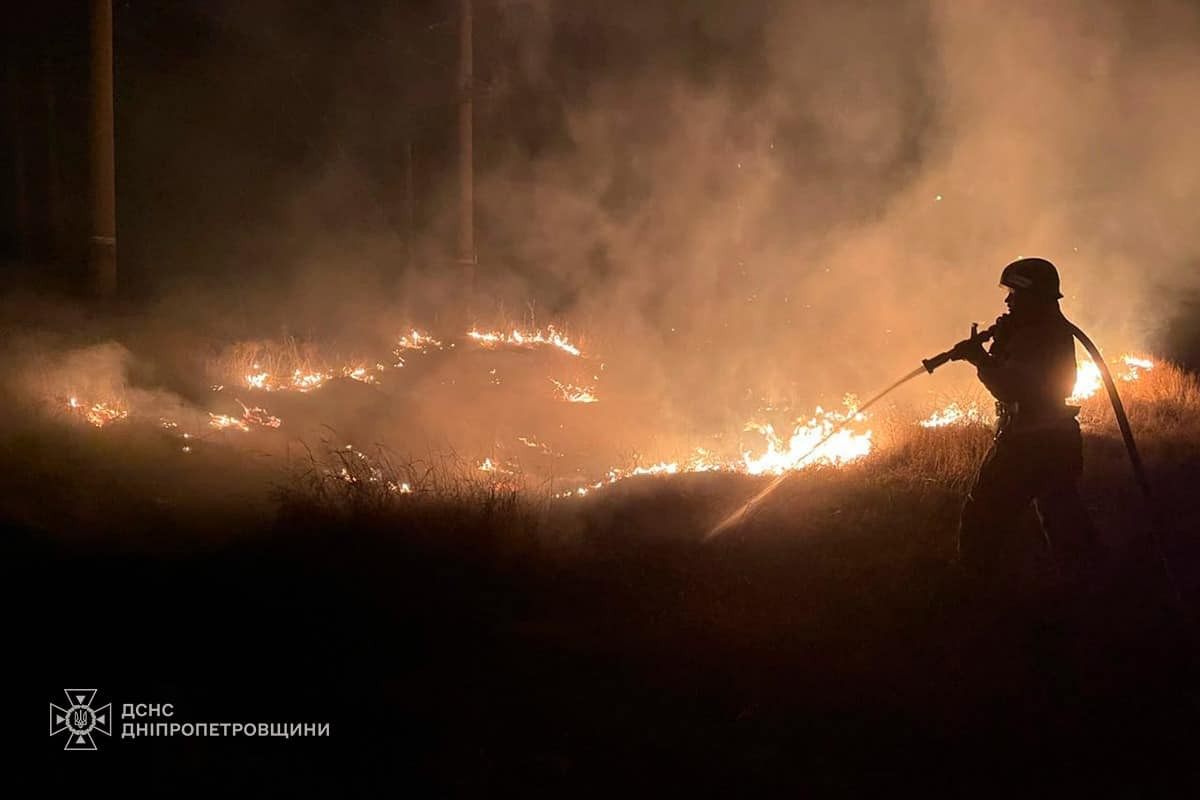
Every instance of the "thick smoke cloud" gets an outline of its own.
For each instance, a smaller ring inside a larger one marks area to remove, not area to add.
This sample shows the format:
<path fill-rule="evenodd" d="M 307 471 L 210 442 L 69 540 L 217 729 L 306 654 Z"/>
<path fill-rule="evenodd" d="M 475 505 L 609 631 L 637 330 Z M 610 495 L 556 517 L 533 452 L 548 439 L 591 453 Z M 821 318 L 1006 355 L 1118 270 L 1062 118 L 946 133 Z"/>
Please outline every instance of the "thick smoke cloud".
<path fill-rule="evenodd" d="M 662 367 L 662 380 L 687 396 L 715 377 L 730 390 L 870 389 L 884 377 L 1003 310 L 995 281 L 1002 264 L 1023 254 L 1050 257 L 1063 270 L 1068 314 L 1110 347 L 1151 345 L 1168 321 L 1173 299 L 1200 288 L 1200 172 L 1193 152 L 1200 78 L 1200 13 L 1188 3 L 1012 3 L 958 2 L 854 4 L 710 2 L 667 8 L 660 4 L 512 3 L 507 32 L 521 56 L 513 82 L 556 98 L 564 122 L 562 138 L 538 153 L 517 149 L 483 176 L 478 199 L 490 232 L 521 279 L 516 291 L 542 296 L 595 328 L 632 334 L 645 343 L 643 358 Z"/>
<path fill-rule="evenodd" d="M 322 394 L 341 431 L 400 446 L 467 430 L 471 455 L 546 423 L 552 446 L 581 454 L 616 443 L 622 452 L 694 444 L 717 431 L 735 437 L 747 418 L 766 408 L 835 406 L 846 391 L 868 394 L 1003 310 L 995 279 L 1007 260 L 1036 253 L 1056 261 L 1064 274 L 1067 314 L 1109 349 L 1158 347 L 1175 318 L 1194 311 L 1200 287 L 1200 169 L 1194 151 L 1200 87 L 1200 9 L 1178 0 L 1133 3 L 925 1 L 838 4 L 757 0 L 686 2 L 477 0 L 476 189 L 479 261 L 474 294 L 452 263 L 455 219 L 454 3 L 358 4 L 319 13 L 275 0 L 166 8 L 117 18 L 125 81 L 118 98 L 124 263 L 156 276 L 157 303 L 115 335 L 136 357 L 100 359 L 117 386 L 138 386 L 137 363 L 156 365 L 150 385 L 203 423 L 213 406 L 208 375 L 202 363 L 236 340 L 297 335 L 370 362 L 388 358 L 397 333 L 414 324 L 450 341 L 472 320 L 486 326 L 526 316 L 567 326 L 592 359 L 581 363 L 519 361 L 515 354 L 442 353 L 434 366 L 388 373 L 386 391 L 359 414 Z M 596 407 L 543 410 L 552 379 L 599 383 Z M 403 239 L 404 141 L 416 142 L 416 242 Z M 293 436 L 303 410 L 269 398 Z M 172 25 L 191 37 L 170 51 L 152 45 Z M 938 390 L 973 380 L 967 369 L 938 373 Z"/>
<path fill-rule="evenodd" d="M 680 354 L 718 355 L 739 382 L 792 383 L 799 362 L 823 391 L 859 385 L 894 356 L 906 362 L 1001 310 L 994 286 L 999 267 L 1015 256 L 1038 253 L 1063 269 L 1069 313 L 1115 347 L 1156 344 L 1167 298 L 1196 290 L 1199 171 L 1192 149 L 1200 75 L 1200 10 L 1182 0 L 1094 3 L 919 0 L 838 4 L 800 0 L 711 0 L 675 3 L 480 0 L 476 4 L 476 153 L 480 298 L 469 298 L 452 269 L 455 207 L 455 3 L 364 4 L 318 13 L 272 0 L 122 17 L 126 58 L 123 207 L 129 262 L 161 282 L 209 283 L 214 308 L 254 318 L 261 307 L 296 330 L 341 331 L 377 318 L 445 316 L 503 308 L 569 319 L 599 335 L 618 333 L 665 357 L 677 382 Z M 417 243 L 403 242 L 405 141 L 416 141 Z M 169 52 L 153 43 L 177 27 L 189 43 Z M 811 363 L 832 346 L 844 350 L 843 367 Z"/>

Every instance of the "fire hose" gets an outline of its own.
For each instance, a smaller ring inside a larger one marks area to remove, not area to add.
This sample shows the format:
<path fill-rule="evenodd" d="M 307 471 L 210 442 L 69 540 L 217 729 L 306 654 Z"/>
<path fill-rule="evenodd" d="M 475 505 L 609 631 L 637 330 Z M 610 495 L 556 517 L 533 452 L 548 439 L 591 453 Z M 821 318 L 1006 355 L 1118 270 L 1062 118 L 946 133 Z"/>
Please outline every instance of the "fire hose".
<path fill-rule="evenodd" d="M 1132 469 L 1150 515 L 1150 537 L 1180 624 L 1189 671 L 1194 672 L 1200 659 L 1200 645 L 1194 620 L 1167 556 L 1162 535 L 1166 528 L 1161 510 L 1155 502 L 1149 481 L 1134 439 L 1128 418 L 1107 364 L 1096 346 L 1084 332 L 1068 320 L 1067 325 L 1072 334 L 1083 346 L 1099 370 L 1118 423 Z M 795 462 L 801 464 L 810 456 L 869 407 L 922 372 L 930 373 L 953 359 L 950 350 L 922 361 L 922 366 L 905 375 L 871 398 L 846 419 L 831 428 L 821 440 Z M 706 539 L 710 539 L 735 526 L 739 527 L 769 495 L 773 493 L 793 472 L 785 471 L 754 497 L 710 530 Z M 1001 316 L 994 325 L 982 331 L 973 326 L 970 341 L 980 345 L 992 338 L 1005 319 Z M 1188 696 L 1192 706 L 1200 712 L 1200 695 L 1191 689 Z"/>
<path fill-rule="evenodd" d="M 1119 427 L 1133 473 L 1142 494 L 1151 519 L 1149 530 L 1155 553 L 1163 572 L 1167 586 L 1175 602 L 1181 610 L 1186 609 L 1181 590 L 1166 553 L 1162 532 L 1165 528 L 1160 508 L 1156 502 L 1123 404 L 1108 366 L 1097 346 L 1080 328 L 1064 318 L 1068 328 L 1084 348 L 1099 370 Z M 992 338 L 1005 319 L 1001 316 L 994 325 L 983 331 L 975 331 L 974 326 L 970 340 L 981 344 Z M 930 373 L 952 359 L 950 350 L 922 361 L 924 369 Z"/>
<path fill-rule="evenodd" d="M 1067 325 L 1073 335 L 1083 346 L 1099 370 L 1118 423 L 1133 472 L 1151 515 L 1151 538 L 1170 591 L 1181 610 L 1186 608 L 1179 585 L 1167 557 L 1161 532 L 1164 528 L 1161 512 L 1154 500 L 1152 490 L 1133 436 L 1127 415 L 1108 367 L 1098 348 L 1084 332 L 1068 320 Z M 830 429 L 822 439 L 795 462 L 800 465 L 823 445 L 876 402 L 910 380 L 923 372 L 932 374 L 936 369 L 952 360 L 952 351 L 948 350 L 922 361 L 922 366 L 905 375 L 858 407 L 857 411 Z M 785 470 L 760 492 L 710 530 L 706 538 L 711 539 L 731 528 L 742 524 L 793 472 Z M 968 341 L 981 345 L 994 337 L 997 331 L 1005 322 L 1005 317 L 1001 317 L 990 327 L 980 332 L 974 324 Z"/>
<path fill-rule="evenodd" d="M 947 351 L 922 361 L 922 365 L 897 380 L 858 407 L 855 414 L 850 415 L 828 431 L 825 436 L 799 458 L 794 463 L 801 464 L 822 446 L 875 403 L 902 385 L 924 372 L 930 373 L 951 360 L 951 351 Z M 711 529 L 705 539 L 711 539 L 734 527 L 738 527 L 747 520 L 763 501 L 775 491 L 793 472 L 785 470 L 761 491 Z M 1002 323 L 1000 317 L 994 325 L 982 331 L 977 331 L 977 326 L 973 326 L 970 340 L 981 345 L 992 338 Z"/>

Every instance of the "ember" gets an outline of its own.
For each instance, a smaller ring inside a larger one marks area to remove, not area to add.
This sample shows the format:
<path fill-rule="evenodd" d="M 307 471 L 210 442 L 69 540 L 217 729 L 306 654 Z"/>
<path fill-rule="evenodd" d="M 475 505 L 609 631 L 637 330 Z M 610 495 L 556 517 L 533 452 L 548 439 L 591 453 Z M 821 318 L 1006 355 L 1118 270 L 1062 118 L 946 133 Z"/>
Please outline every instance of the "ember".
<path fill-rule="evenodd" d="M 441 341 L 417 330 L 413 329 L 409 334 L 401 336 L 392 352 L 396 359 L 395 367 L 401 367 L 405 366 L 404 352 L 413 351 L 420 353 L 425 353 L 432 349 L 442 349 L 443 345 Z"/>
<path fill-rule="evenodd" d="M 279 428 L 282 423 L 280 419 L 270 414 L 265 409 L 258 407 L 250 408 L 238 401 L 243 409 L 243 414 L 240 418 L 222 414 L 209 413 L 209 426 L 217 430 L 228 430 L 232 429 L 247 432 L 254 426 L 269 428 Z"/>
<path fill-rule="evenodd" d="M 595 387 L 580 387 L 569 383 L 565 383 L 550 379 L 553 384 L 557 387 L 558 393 L 558 399 L 571 403 L 597 403 L 598 399 L 595 394 Z"/>
<path fill-rule="evenodd" d="M 796 419 L 783 430 L 775 423 L 752 418 L 742 430 L 762 438 L 755 444 L 744 443 L 734 451 L 714 452 L 705 448 L 692 448 L 689 455 L 635 463 L 630 466 L 608 468 L 597 477 L 584 478 L 579 486 L 554 493 L 555 497 L 579 497 L 629 478 L 717 471 L 755 475 L 776 475 L 817 465 L 840 466 L 860 460 L 873 452 L 875 442 L 868 417 L 858 411 L 854 396 L 846 396 L 843 410 L 832 411 L 817 407 L 811 417 Z M 292 342 L 282 354 L 269 361 L 276 369 L 262 367 L 264 361 L 240 362 L 250 366 L 244 380 L 248 387 L 265 392 L 290 391 L 305 393 L 318 389 L 336 375 L 364 383 L 375 383 L 386 365 L 350 364 L 337 371 L 316 365 L 322 363 L 311 346 L 302 351 Z M 553 326 L 542 329 L 483 332 L 474 328 L 465 336 L 487 350 L 508 347 L 525 349 L 544 348 L 577 356 L 582 352 Z M 404 495 L 413 491 L 411 482 L 384 479 L 384 472 L 359 451 L 349 447 L 333 476 L 345 482 L 386 483 L 387 491 Z M 991 415 L 983 407 L 971 402 L 952 402 L 913 423 L 925 428 L 991 423 Z M 241 416 L 209 413 L 209 426 L 215 430 L 279 429 L 283 422 L 263 408 L 238 403 L 243 407 Z M 520 466 L 489 457 L 473 463 L 495 488 L 520 490 Z M 112 401 L 88 404 L 71 397 L 68 406 L 98 428 L 131 413 Z M 579 385 L 550 378 L 557 400 L 571 404 L 593 404 L 599 402 L 595 385 Z M 1071 403 L 1079 403 L 1095 395 L 1101 386 L 1099 371 L 1091 361 L 1080 361 Z M 402 353 L 445 349 L 442 341 L 416 329 L 398 338 L 394 353 L 402 366 Z M 1148 358 L 1126 354 L 1113 361 L 1115 378 L 1131 383 L 1156 365 Z M 555 460 L 565 457 L 532 435 L 514 437 L 524 446 Z M 260 344 L 242 353 L 270 353 Z M 500 382 L 494 369 L 490 370 L 492 383 Z M 163 420 L 162 425 L 170 429 L 175 423 Z"/>
<path fill-rule="evenodd" d="M 75 397 L 70 397 L 67 403 L 69 409 L 80 415 L 90 424 L 97 428 L 101 428 L 115 421 L 127 418 L 130 413 L 114 402 L 99 402 L 92 404 L 80 401 Z"/>
<path fill-rule="evenodd" d="M 509 346 L 525 348 L 548 346 L 577 357 L 581 355 L 581 351 L 551 325 L 544 330 L 538 329 L 530 331 L 512 330 L 508 332 L 500 331 L 482 332 L 474 328 L 467 333 L 468 338 L 487 348 L 493 348 L 501 346 Z"/>

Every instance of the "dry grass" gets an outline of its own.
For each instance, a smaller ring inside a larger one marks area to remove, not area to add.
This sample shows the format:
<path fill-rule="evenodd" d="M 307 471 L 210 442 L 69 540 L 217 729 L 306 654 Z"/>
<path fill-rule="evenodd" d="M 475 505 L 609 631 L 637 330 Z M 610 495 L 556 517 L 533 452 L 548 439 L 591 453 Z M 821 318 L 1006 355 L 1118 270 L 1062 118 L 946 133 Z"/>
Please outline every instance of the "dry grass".
<path fill-rule="evenodd" d="M 359 380 L 373 381 L 375 372 L 385 364 L 354 355 L 323 351 L 315 343 L 299 341 L 292 336 L 281 339 L 268 339 L 239 342 L 224 349 L 219 356 L 208 361 L 206 371 L 213 383 L 253 389 L 306 391 L 318 387 L 326 381 L 338 377 L 354 377 Z"/>
<path fill-rule="evenodd" d="M 449 504 L 481 504 L 491 509 L 507 505 L 543 507 L 554 501 L 549 482 L 531 482 L 516 464 L 499 465 L 489 472 L 455 454 L 436 455 L 420 460 L 401 460 L 379 445 L 370 453 L 322 442 L 291 464 L 288 485 L 278 495 L 284 503 L 304 502 L 328 507 L 379 512 L 410 509 L 415 502 L 434 497 Z M 868 457 L 848 467 L 809 469 L 789 482 L 795 484 L 820 473 L 822 483 L 847 486 L 859 483 L 869 487 L 885 487 L 889 495 L 908 491 L 918 500 L 962 496 L 967 490 L 992 439 L 992 428 L 978 422 L 932 428 L 914 425 L 908 412 L 893 410 L 871 420 L 877 449 Z M 1118 385 L 1140 448 L 1148 454 L 1153 465 L 1169 471 L 1181 460 L 1190 464 L 1200 455 L 1200 382 L 1195 375 L 1163 361 L 1138 381 Z M 1084 402 L 1080 418 L 1101 468 L 1091 470 L 1092 482 L 1106 485 L 1127 482 L 1118 428 L 1106 395 L 1102 391 Z M 655 476 L 638 480 L 640 485 L 666 486 L 680 478 Z M 977 394 L 960 398 L 963 405 L 980 405 Z M 579 503 L 569 499 L 557 505 L 571 507 Z M 724 478 L 719 473 L 708 478 L 713 483 Z"/>
<path fill-rule="evenodd" d="M 958 795 L 979 790 L 979 774 L 1020 783 L 1030 777 L 1031 752 L 1063 772 L 1063 783 L 1077 789 L 1083 757 L 1125 766 L 1141 789 L 1145 762 L 1166 776 L 1165 745 L 1186 741 L 1194 727 L 1140 710 L 1182 708 L 1171 631 L 1154 601 L 1162 580 L 1151 566 L 1093 613 L 1104 630 L 1080 632 L 1082 661 L 1042 630 L 1044 619 L 997 622 L 963 601 L 949 567 L 958 505 L 991 435 L 984 425 L 923 429 L 898 414 L 876 418 L 878 452 L 843 468 L 815 468 L 798 475 L 739 534 L 701 543 L 704 530 L 770 479 L 715 473 L 631 478 L 581 500 L 548 501 L 548 487 L 529 484 L 517 468 L 487 471 L 451 453 L 415 460 L 323 442 L 294 454 L 269 516 L 248 518 L 181 501 L 202 494 L 199 480 L 237 479 L 244 454 L 213 447 L 176 461 L 177 495 L 167 483 L 158 431 L 129 422 L 125 434 L 143 436 L 141 446 L 90 428 L 57 426 L 0 440 L 0 457 L 15 468 L 0 513 L 19 520 L 8 500 L 64 511 L 55 528 L 80 528 L 106 513 L 105 547 L 136 549 L 158 541 L 171 557 L 60 560 L 50 556 L 28 580 L 28 597 L 46 597 L 45 586 L 84 585 L 97 574 L 118 577 L 89 599 L 89 611 L 106 624 L 85 629 L 89 651 L 129 672 L 167 663 L 181 688 L 221 684 L 254 709 L 260 686 L 290 680 L 307 696 L 351 710 L 334 722 L 353 747 L 372 746 L 344 774 L 409 753 L 439 781 L 462 773 L 494 788 L 494 764 L 518 768 L 505 787 L 558 763 L 581 786 L 622 767 L 621 785 L 645 785 L 648 762 L 659 780 L 678 789 L 681 775 L 711 790 L 706 768 L 737 779 L 741 792 L 771 794 L 778 779 L 794 794 L 811 793 L 814 777 L 837 789 L 874 776 L 884 791 L 898 780 L 957 777 Z M 1137 385 L 1121 386 L 1140 446 L 1181 532 L 1200 517 L 1194 483 L 1200 468 L 1197 379 L 1165 364 Z M 1131 525 L 1140 509 L 1114 423 L 1101 398 L 1089 401 L 1085 494 L 1109 531 Z M 39 624 L 39 638 L 19 651 L 54 659 L 58 627 Z M 79 612 L 76 594 L 51 591 L 49 620 Z M 220 535 L 228 545 L 201 559 L 191 543 Z M 245 673 L 260 664 L 261 685 Z"/>
<path fill-rule="evenodd" d="M 476 518 L 512 517 L 515 523 L 536 525 L 536 519 L 549 502 L 549 487 L 531 488 L 517 465 L 500 465 L 487 471 L 454 453 L 430 453 L 423 459 L 401 458 L 379 444 L 366 453 L 349 445 L 337 446 L 324 439 L 315 448 L 304 445 L 298 457 L 289 460 L 287 476 L 273 492 L 286 516 L 312 516 L 373 520 L 440 515 L 464 523 Z"/>

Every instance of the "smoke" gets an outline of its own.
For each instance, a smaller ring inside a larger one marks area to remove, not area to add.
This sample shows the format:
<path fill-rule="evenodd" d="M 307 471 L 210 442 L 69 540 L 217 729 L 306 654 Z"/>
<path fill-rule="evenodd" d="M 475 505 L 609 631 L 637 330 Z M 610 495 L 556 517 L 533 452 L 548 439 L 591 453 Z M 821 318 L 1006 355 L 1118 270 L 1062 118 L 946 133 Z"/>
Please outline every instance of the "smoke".
<path fill-rule="evenodd" d="M 994 4 L 929 0 L 842 5 L 802 0 L 710 0 L 682 3 L 477 0 L 476 7 L 476 189 L 479 294 L 471 297 L 454 262 L 456 3 L 366 4 L 318 15 L 273 0 L 126 16 L 127 69 L 140 79 L 126 88 L 127 202 L 130 259 L 166 284 L 208 282 L 209 308 L 284 325 L 325 335 L 352 329 L 528 309 L 612 339 L 610 353 L 661 360 L 686 397 L 716 358 L 738 391 L 841 391 L 959 337 L 971 320 L 986 321 L 1003 310 L 993 289 L 1001 266 L 1021 254 L 1049 257 L 1063 271 L 1068 313 L 1114 347 L 1154 344 L 1165 321 L 1164 300 L 1196 290 L 1199 169 L 1192 151 L 1200 73 L 1200 11 L 1182 0 Z M 209 32 L 166 70 L 151 40 L 174 29 Z M 406 208 L 406 144 L 414 144 L 416 209 Z M 416 240 L 403 241 L 408 213 L 416 226 Z"/>
<path fill-rule="evenodd" d="M 1190 4 L 916 2 L 867 4 L 709 2 L 677 5 L 514 3 L 507 33 L 523 56 L 514 79 L 554 98 L 563 120 L 561 138 L 539 151 L 517 149 L 485 170 L 477 196 L 489 234 L 522 277 L 520 289 L 602 329 L 620 331 L 645 344 L 633 354 L 660 361 L 664 381 L 690 396 L 717 372 L 732 390 L 870 388 L 883 376 L 960 337 L 971 319 L 985 322 L 1003 310 L 995 285 L 1002 265 L 1024 254 L 1055 260 L 1063 274 L 1066 312 L 1111 347 L 1146 346 L 1162 331 L 1175 297 L 1200 289 L 1199 174 L 1193 146 L 1200 75 L 1200 13 Z"/>
<path fill-rule="evenodd" d="M 996 281 L 1004 263 L 1024 255 L 1049 257 L 1063 272 L 1066 314 L 1110 350 L 1151 348 L 1189 330 L 1200 291 L 1200 166 L 1193 143 L 1200 124 L 1200 9 L 1181 0 L 1111 3 L 939 0 L 838 4 L 805 0 L 707 0 L 703 2 L 476 0 L 475 148 L 478 265 L 473 289 L 453 261 L 456 197 L 455 3 L 353 4 L 318 13 L 276 0 L 188 8 L 156 6 L 117 18 L 123 80 L 118 97 L 122 255 L 129 274 L 157 290 L 138 316 L 86 335 L 29 348 L 24 362 L 49 372 L 61 386 L 21 371 L 22 396 L 59 400 L 67 392 L 126 399 L 146 419 L 160 414 L 202 431 L 210 413 L 236 414 L 233 387 L 214 395 L 205 363 L 238 340 L 297 336 L 374 364 L 414 325 L 451 343 L 472 324 L 555 323 L 584 345 L 585 359 L 447 349 L 383 375 L 382 386 L 331 385 L 312 395 L 267 398 L 289 441 L 311 441 L 332 425 L 344 440 L 423 446 L 437 439 L 472 456 L 523 436 L 602 471 L 614 451 L 642 453 L 732 432 L 761 410 L 836 405 L 847 390 L 866 396 L 1004 310 Z M 551 379 L 595 387 L 601 402 L 586 408 L 555 404 Z M 968 369 L 938 373 L 939 388 L 972 380 Z"/>

